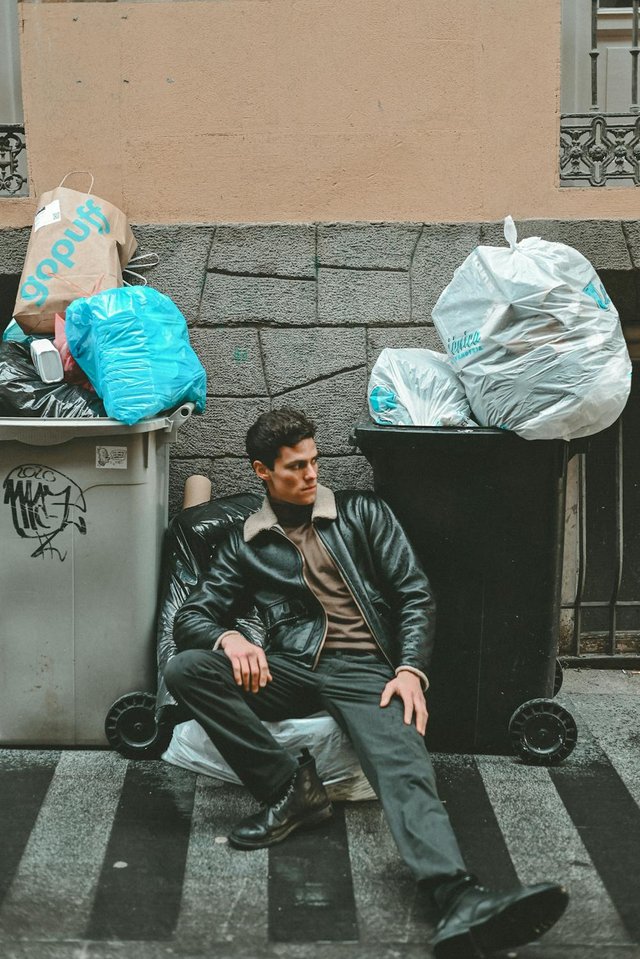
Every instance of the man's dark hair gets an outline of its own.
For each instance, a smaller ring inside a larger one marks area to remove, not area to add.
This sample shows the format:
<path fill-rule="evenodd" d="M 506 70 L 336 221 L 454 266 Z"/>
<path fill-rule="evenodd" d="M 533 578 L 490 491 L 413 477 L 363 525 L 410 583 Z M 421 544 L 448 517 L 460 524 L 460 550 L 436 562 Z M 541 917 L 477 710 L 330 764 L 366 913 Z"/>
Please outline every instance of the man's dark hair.
<path fill-rule="evenodd" d="M 246 450 L 251 463 L 258 460 L 266 465 L 269 469 L 273 469 L 276 458 L 281 447 L 286 446 L 294 446 L 302 440 L 315 437 L 316 425 L 300 411 L 285 406 L 262 414 L 248 430 L 246 438 Z"/>

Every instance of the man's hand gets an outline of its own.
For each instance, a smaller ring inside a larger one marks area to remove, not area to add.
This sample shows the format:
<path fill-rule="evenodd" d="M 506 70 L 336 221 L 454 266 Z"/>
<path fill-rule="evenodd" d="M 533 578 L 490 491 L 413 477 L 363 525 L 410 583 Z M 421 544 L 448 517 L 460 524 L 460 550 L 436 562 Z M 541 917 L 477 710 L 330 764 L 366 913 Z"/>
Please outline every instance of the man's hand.
<path fill-rule="evenodd" d="M 403 670 L 387 683 L 381 695 L 380 706 L 385 708 L 396 694 L 401 698 L 404 706 L 404 723 L 410 725 L 414 716 L 417 730 L 421 735 L 425 734 L 428 717 L 428 712 L 420 678 L 409 670 Z"/>
<path fill-rule="evenodd" d="M 269 669 L 266 656 L 263 649 L 247 640 L 239 631 L 231 631 L 224 636 L 219 646 L 231 662 L 235 681 L 247 691 L 256 693 L 273 679 Z"/>

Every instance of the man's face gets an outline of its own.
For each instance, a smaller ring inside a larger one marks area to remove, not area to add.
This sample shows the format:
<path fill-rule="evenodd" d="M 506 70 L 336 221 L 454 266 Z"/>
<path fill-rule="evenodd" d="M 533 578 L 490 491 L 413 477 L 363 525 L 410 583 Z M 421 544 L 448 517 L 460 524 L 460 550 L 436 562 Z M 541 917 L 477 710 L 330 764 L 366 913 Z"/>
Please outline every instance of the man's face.
<path fill-rule="evenodd" d="M 270 497 L 274 500 L 299 505 L 309 505 L 314 504 L 317 492 L 318 453 L 314 439 L 310 438 L 302 440 L 294 446 L 289 447 L 285 446 L 281 447 L 272 470 L 257 459 L 252 465 L 258 477 L 265 482 Z"/>

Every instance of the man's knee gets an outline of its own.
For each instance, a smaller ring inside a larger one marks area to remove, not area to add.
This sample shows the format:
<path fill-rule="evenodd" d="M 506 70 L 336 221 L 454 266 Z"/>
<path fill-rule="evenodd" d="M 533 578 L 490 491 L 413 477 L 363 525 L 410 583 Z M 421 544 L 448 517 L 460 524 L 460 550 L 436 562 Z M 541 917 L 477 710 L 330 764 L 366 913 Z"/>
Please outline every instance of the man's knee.
<path fill-rule="evenodd" d="M 176 653 L 168 662 L 164 671 L 165 682 L 170 692 L 174 695 L 187 686 L 191 685 L 206 672 L 210 672 L 218 657 L 209 650 L 193 649 Z"/>

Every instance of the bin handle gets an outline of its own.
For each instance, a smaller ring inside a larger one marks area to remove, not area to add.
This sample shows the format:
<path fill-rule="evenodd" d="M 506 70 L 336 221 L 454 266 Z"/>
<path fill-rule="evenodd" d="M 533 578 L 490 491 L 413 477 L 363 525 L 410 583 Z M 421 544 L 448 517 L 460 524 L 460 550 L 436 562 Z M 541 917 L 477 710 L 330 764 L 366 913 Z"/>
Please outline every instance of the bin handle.
<path fill-rule="evenodd" d="M 178 429 L 191 418 L 196 405 L 192 402 L 186 402 L 182 404 L 167 417 L 168 423 L 165 428 L 165 432 L 172 432 Z"/>

